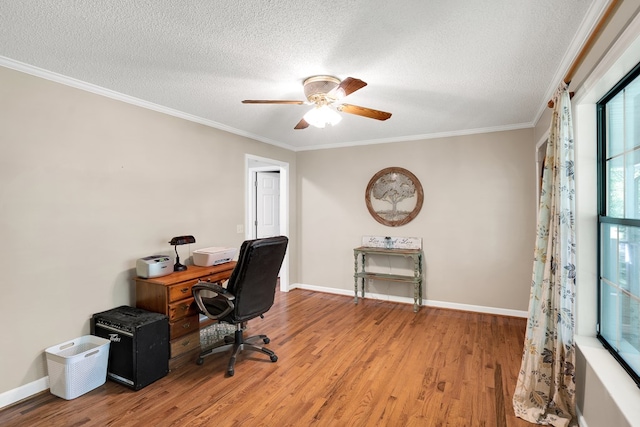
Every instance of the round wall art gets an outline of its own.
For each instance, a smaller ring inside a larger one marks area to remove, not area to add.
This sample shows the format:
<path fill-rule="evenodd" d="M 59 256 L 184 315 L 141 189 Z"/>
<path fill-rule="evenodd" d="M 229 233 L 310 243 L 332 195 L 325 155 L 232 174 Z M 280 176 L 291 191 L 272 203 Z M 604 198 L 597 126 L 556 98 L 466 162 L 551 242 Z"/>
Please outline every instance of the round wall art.
<path fill-rule="evenodd" d="M 375 220 L 384 225 L 394 227 L 407 224 L 417 216 L 421 209 L 423 202 L 423 189 L 419 181 L 414 174 L 407 170 L 399 167 L 389 167 L 378 172 L 370 180 L 366 189 L 365 197 L 367 208 Z"/>

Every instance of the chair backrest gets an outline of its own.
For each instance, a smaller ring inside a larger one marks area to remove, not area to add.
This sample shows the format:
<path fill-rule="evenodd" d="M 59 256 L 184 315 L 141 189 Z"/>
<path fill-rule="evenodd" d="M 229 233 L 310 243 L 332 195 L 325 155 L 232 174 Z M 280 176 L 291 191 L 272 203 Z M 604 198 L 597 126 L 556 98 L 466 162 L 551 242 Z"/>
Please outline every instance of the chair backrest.
<path fill-rule="evenodd" d="M 285 254 L 288 242 L 288 238 L 284 236 L 277 236 L 268 238 L 244 241 L 240 249 L 237 264 L 229 279 L 227 289 L 235 296 L 234 309 L 230 316 L 236 322 L 242 322 L 256 317 L 268 311 L 273 305 L 278 276 Z"/>

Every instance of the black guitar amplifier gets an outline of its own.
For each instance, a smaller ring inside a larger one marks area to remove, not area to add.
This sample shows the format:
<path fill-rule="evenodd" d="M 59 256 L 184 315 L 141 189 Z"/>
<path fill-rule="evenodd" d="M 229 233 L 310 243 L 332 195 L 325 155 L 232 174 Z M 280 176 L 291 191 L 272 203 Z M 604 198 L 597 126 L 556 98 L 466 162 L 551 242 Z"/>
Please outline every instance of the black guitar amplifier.
<path fill-rule="evenodd" d="M 138 390 L 167 375 L 168 371 L 169 351 L 169 329 L 167 316 L 128 306 L 123 306 L 103 312 L 94 314 L 91 320 L 91 334 L 110 340 L 110 348 L 107 372 L 107 378 Z"/>

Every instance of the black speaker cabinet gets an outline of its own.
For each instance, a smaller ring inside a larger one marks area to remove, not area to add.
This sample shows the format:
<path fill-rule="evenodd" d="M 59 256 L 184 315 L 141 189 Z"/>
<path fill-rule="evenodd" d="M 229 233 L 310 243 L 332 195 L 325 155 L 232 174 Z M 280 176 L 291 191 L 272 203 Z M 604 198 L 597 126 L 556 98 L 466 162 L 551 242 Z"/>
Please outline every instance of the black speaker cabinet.
<path fill-rule="evenodd" d="M 132 388 L 138 390 L 167 375 L 169 369 L 168 365 L 169 357 L 169 329 L 167 316 L 128 306 L 122 306 L 104 312 L 93 314 L 91 321 L 91 334 L 110 340 L 110 347 L 107 374 L 108 378 Z"/>

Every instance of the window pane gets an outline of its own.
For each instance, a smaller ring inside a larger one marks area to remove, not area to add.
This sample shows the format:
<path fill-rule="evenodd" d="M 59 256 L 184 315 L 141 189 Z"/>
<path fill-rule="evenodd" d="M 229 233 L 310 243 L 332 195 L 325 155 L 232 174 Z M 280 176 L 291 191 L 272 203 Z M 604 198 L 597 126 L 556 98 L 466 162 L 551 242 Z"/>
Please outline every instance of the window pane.
<path fill-rule="evenodd" d="M 619 355 L 634 369 L 640 372 L 640 343 L 638 326 L 640 321 L 639 316 L 640 305 L 638 299 L 622 292 L 619 296 L 621 318 L 620 337 L 620 342 Z"/>
<path fill-rule="evenodd" d="M 636 150 L 628 153 L 625 157 L 625 161 L 626 163 L 624 171 L 625 181 L 624 187 L 625 197 L 625 218 L 640 219 L 640 150 Z"/>
<path fill-rule="evenodd" d="M 601 227 L 602 231 L 601 246 L 601 276 L 611 282 L 617 283 L 618 279 L 617 275 L 618 259 L 618 229 L 617 225 L 609 224 L 604 223 Z"/>
<path fill-rule="evenodd" d="M 607 216 L 618 218 L 624 218 L 624 162 L 624 157 L 617 157 L 607 162 L 607 187 L 608 191 L 607 198 Z"/>
<path fill-rule="evenodd" d="M 624 89 L 624 128 L 620 128 L 625 130 L 624 135 L 626 150 L 631 150 L 640 145 L 640 80 L 636 79 Z"/>
<path fill-rule="evenodd" d="M 619 325 L 618 296 L 618 291 L 615 287 L 611 286 L 604 282 L 601 282 L 601 310 L 600 314 L 601 318 L 601 322 L 600 333 L 615 350 L 619 350 L 619 336 L 617 326 Z"/>
<path fill-rule="evenodd" d="M 621 92 L 606 104 L 607 115 L 606 120 L 607 139 L 606 144 L 606 157 L 609 158 L 621 154 L 624 149 L 624 98 L 624 92 Z"/>
<path fill-rule="evenodd" d="M 627 226 L 629 227 L 624 227 L 626 230 L 625 238 L 626 237 L 625 245 L 626 257 L 625 264 L 626 276 L 626 280 L 624 289 L 634 296 L 636 297 L 640 296 L 640 229 L 636 227 Z"/>
<path fill-rule="evenodd" d="M 629 365 L 640 372 L 640 227 L 602 223 L 601 228 L 601 274 L 600 299 L 601 303 L 600 322 L 600 333 Z"/>
<path fill-rule="evenodd" d="M 604 277 L 615 285 L 637 296 L 640 295 L 640 230 L 638 227 L 626 226 L 618 226 L 616 231 L 616 227 L 612 226 L 610 232 L 610 239 L 606 240 L 604 233 L 602 239 L 602 270 L 607 273 Z M 617 267 L 617 272 L 610 270 Z M 617 243 L 617 247 L 613 246 Z"/>

